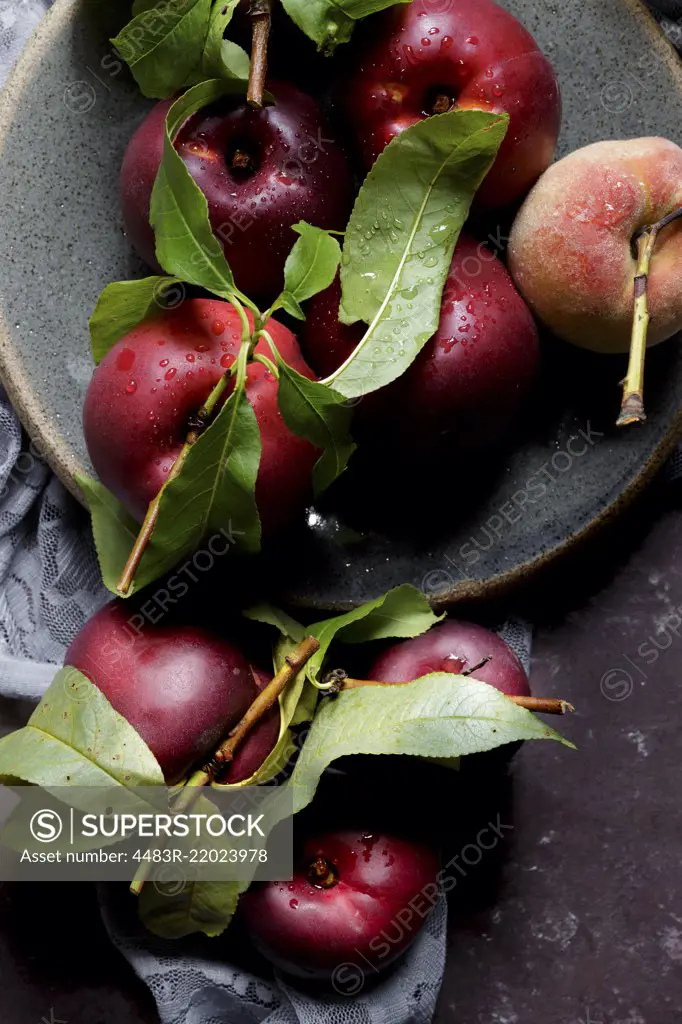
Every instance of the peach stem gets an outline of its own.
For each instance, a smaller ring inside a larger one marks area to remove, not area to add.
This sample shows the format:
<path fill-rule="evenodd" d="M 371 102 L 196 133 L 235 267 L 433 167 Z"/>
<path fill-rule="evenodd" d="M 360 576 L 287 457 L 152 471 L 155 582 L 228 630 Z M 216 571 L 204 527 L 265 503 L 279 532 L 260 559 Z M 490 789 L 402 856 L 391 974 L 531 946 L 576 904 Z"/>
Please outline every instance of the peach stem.
<path fill-rule="evenodd" d="M 634 281 L 634 309 L 630 353 L 627 375 L 623 382 L 623 395 L 620 413 L 616 425 L 620 427 L 646 421 L 643 392 L 647 336 L 650 319 L 648 300 L 648 289 L 651 260 L 659 233 L 672 222 L 682 217 L 682 207 L 654 224 L 643 228 L 636 238 L 637 250 L 637 269 Z"/>
<path fill-rule="evenodd" d="M 316 638 L 308 636 L 285 659 L 285 663 L 269 683 L 258 695 L 243 717 L 222 742 L 207 765 L 192 774 L 187 780 L 173 807 L 173 812 L 184 812 L 191 808 L 198 798 L 203 787 L 213 783 L 222 766 L 232 761 L 238 748 L 269 709 L 275 704 L 286 687 L 304 667 L 321 646 Z M 139 895 L 147 879 L 151 864 L 146 860 L 137 871 L 129 889 L 135 895 Z"/>
<path fill-rule="evenodd" d="M 268 43 L 271 27 L 271 0 L 251 0 L 249 14 L 252 20 L 252 47 L 250 73 L 247 94 L 247 102 L 256 109 L 262 109 L 268 62 Z"/>
<path fill-rule="evenodd" d="M 563 715 L 575 711 L 575 707 L 563 699 L 545 698 L 527 696 L 505 695 L 515 704 L 530 711 L 545 714 Z M 369 680 L 361 680 L 349 678 L 345 678 L 337 684 L 339 691 L 354 689 L 369 686 L 385 686 L 408 685 L 405 681 L 400 683 Z"/>

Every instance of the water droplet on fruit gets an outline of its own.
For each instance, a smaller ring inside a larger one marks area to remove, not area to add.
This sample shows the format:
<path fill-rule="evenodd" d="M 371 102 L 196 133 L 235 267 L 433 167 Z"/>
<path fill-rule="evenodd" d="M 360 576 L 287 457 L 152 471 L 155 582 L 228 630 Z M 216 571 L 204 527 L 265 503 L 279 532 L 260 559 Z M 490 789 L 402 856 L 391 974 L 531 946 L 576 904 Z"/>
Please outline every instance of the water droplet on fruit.
<path fill-rule="evenodd" d="M 489 67 L 489 68 L 486 69 L 485 73 L 486 77 L 491 78 L 492 78 L 494 74 L 493 69 Z"/>
<path fill-rule="evenodd" d="M 134 394 L 137 389 L 137 382 L 134 380 L 130 380 L 126 386 L 125 390 L 127 394 Z"/>
<path fill-rule="evenodd" d="M 187 353 L 186 356 L 186 361 L 190 362 L 191 363 L 195 361 L 195 355 L 192 353 Z"/>
<path fill-rule="evenodd" d="M 289 904 L 290 908 L 294 910 L 298 908 L 299 902 L 297 899 L 293 898 L 289 900 Z"/>
<path fill-rule="evenodd" d="M 172 380 L 176 373 L 176 368 L 171 368 L 164 374 L 164 379 L 168 381 Z"/>
<path fill-rule="evenodd" d="M 224 354 L 220 360 L 220 365 L 225 368 L 227 368 L 231 365 L 232 361 L 232 357 L 228 354 Z"/>
<path fill-rule="evenodd" d="M 466 39 L 467 43 L 473 46 L 478 45 L 479 39 L 478 41 L 478 37 L 474 36 L 471 36 Z"/>
<path fill-rule="evenodd" d="M 116 369 L 123 371 L 129 371 L 132 367 L 135 360 L 135 352 L 129 348 L 124 348 L 119 353 L 116 360 Z"/>
<path fill-rule="evenodd" d="M 169 358 L 165 358 L 160 361 L 159 365 L 160 367 L 164 367 L 168 366 L 169 362 Z"/>
<path fill-rule="evenodd" d="M 439 34 L 439 28 L 437 27 L 432 27 L 429 31 L 430 36 L 431 35 L 435 35 Z"/>
<path fill-rule="evenodd" d="M 431 44 L 431 40 L 427 37 L 422 37 L 421 41 L 421 45 L 425 47 L 430 46 Z"/>
<path fill-rule="evenodd" d="M 154 422 L 156 420 L 156 416 L 154 412 L 150 411 L 148 414 L 148 418 L 150 422 Z"/>
<path fill-rule="evenodd" d="M 504 91 L 500 85 L 496 83 L 493 87 L 493 94 L 497 97 L 501 97 L 504 93 Z"/>
<path fill-rule="evenodd" d="M 441 41 L 441 49 L 450 49 L 453 43 L 453 38 L 448 35 L 444 35 Z"/>

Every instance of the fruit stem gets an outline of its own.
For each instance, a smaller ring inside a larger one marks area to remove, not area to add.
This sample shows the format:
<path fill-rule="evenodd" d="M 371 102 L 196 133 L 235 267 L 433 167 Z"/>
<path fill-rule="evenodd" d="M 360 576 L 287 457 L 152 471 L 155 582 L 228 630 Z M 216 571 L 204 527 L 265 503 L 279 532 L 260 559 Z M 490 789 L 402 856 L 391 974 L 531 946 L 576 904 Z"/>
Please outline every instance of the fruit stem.
<path fill-rule="evenodd" d="M 276 702 L 283 691 L 319 649 L 320 643 L 316 638 L 309 636 L 299 644 L 293 652 L 285 657 L 285 663 L 266 687 L 262 690 L 239 723 L 233 728 L 217 750 L 208 765 L 191 777 L 188 784 L 199 785 L 198 778 L 205 774 L 209 774 L 209 781 L 213 781 L 222 767 L 232 761 L 238 748 L 257 723 Z"/>
<path fill-rule="evenodd" d="M 562 715 L 576 711 L 574 706 L 562 699 L 545 698 L 503 694 L 515 704 L 527 710 L 545 714 Z M 370 680 L 362 680 L 344 677 L 329 689 L 337 692 L 369 686 L 393 686 L 408 685 L 415 680 L 396 682 L 389 682 Z M 334 673 L 338 680 L 339 672 Z"/>
<path fill-rule="evenodd" d="M 237 749 L 260 720 L 277 701 L 285 688 L 321 646 L 316 638 L 308 636 L 285 658 L 284 664 L 269 683 L 258 695 L 241 720 L 228 734 L 218 747 L 210 761 L 201 769 L 190 775 L 173 806 L 174 813 L 185 812 L 193 806 L 205 786 L 212 784 L 222 768 L 233 760 Z M 135 895 L 139 895 L 147 879 L 151 865 L 149 861 L 140 864 L 129 889 Z"/>
<path fill-rule="evenodd" d="M 333 867 L 325 857 L 320 854 L 310 865 L 307 872 L 307 878 L 310 883 L 317 888 L 328 889 L 332 888 L 338 884 L 338 878 L 336 872 Z"/>
<path fill-rule="evenodd" d="M 253 356 L 253 362 L 258 362 L 265 366 L 277 380 L 279 377 L 279 371 L 275 363 L 266 356 L 259 353 Z"/>
<path fill-rule="evenodd" d="M 271 0 L 250 0 L 249 15 L 252 20 L 252 47 L 250 71 L 247 94 L 247 102 L 256 109 L 262 109 L 268 61 L 268 43 L 271 27 Z"/>
<path fill-rule="evenodd" d="M 463 670 L 461 674 L 465 676 L 469 676 L 478 670 L 484 667 L 493 660 L 493 655 L 487 655 L 478 662 L 478 663 L 469 669 Z"/>
<path fill-rule="evenodd" d="M 672 222 L 682 217 L 682 207 L 653 224 L 642 228 L 636 237 L 637 253 L 637 267 L 634 282 L 634 309 L 630 353 L 627 375 L 623 382 L 623 395 L 620 413 L 616 425 L 620 427 L 646 421 L 643 395 L 644 381 L 644 371 L 647 343 L 647 335 L 650 318 L 648 303 L 650 264 L 659 233 Z"/>

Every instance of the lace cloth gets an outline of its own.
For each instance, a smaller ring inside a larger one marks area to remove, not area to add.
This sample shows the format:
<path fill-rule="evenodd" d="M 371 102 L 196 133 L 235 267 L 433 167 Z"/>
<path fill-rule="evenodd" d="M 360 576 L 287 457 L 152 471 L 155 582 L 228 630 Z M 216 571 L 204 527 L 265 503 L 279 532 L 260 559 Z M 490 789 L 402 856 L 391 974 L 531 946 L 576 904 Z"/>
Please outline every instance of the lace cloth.
<path fill-rule="evenodd" d="M 38 700 L 49 684 L 71 639 L 84 623 L 108 598 L 100 578 L 87 516 L 28 444 L 4 391 L 0 387 L 0 697 Z M 101 895 L 102 912 L 112 940 L 154 994 L 162 1024 L 247 1024 L 264 1021 L 268 1024 L 428 1024 L 432 1018 L 442 978 L 445 957 L 446 913 L 444 899 L 437 905 L 416 942 L 389 975 L 356 991 L 321 999 L 291 985 L 280 975 L 266 981 L 222 961 L 220 941 L 164 943 L 148 936 L 139 926 L 129 901 L 116 898 L 117 889 L 102 886 Z M 49 0 L 0 0 L 0 87 L 22 47 L 49 5 Z M 529 666 L 531 630 L 526 623 L 510 621 L 498 630 Z M 672 19 L 682 17 L 682 0 L 658 0 L 664 28 L 675 42 L 681 29 Z M 682 473 L 682 458 L 678 455 L 673 465 Z"/>

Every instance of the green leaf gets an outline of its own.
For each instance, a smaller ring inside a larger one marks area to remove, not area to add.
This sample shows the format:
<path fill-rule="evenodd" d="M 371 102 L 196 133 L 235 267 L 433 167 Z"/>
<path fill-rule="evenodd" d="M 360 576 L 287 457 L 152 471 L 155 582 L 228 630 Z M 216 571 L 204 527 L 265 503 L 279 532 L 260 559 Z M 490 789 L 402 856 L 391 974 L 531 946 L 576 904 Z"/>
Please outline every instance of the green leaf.
<path fill-rule="evenodd" d="M 468 677 L 436 673 L 405 685 L 369 686 L 343 692 L 334 699 L 325 699 L 316 715 L 289 784 L 293 789 L 294 809 L 297 813 L 311 802 L 322 772 L 337 758 L 354 754 L 389 755 L 397 754 L 449 759 L 489 750 L 510 742 L 534 739 L 552 739 L 572 748 L 570 743 L 528 711 L 519 707 L 493 687 Z"/>
<path fill-rule="evenodd" d="M 393 6 L 398 2 L 406 3 L 412 0 L 283 0 L 283 6 L 292 19 L 304 33 L 326 52 L 332 52 L 336 45 L 347 42 L 350 38 L 356 21 L 368 15 Z"/>
<path fill-rule="evenodd" d="M 100 295 L 89 322 L 91 347 L 95 363 L 99 363 L 113 345 L 141 322 L 168 309 L 174 308 L 184 297 L 184 286 L 177 277 L 153 276 L 141 280 L 117 282 L 107 285 Z"/>
<path fill-rule="evenodd" d="M 171 106 L 167 115 L 163 158 L 152 192 L 150 219 L 155 232 L 157 260 L 167 273 L 224 297 L 229 297 L 235 290 L 233 275 L 219 243 L 211 229 L 206 198 L 196 184 L 173 145 L 173 140 L 182 126 L 194 112 L 224 96 L 239 92 L 242 87 L 238 81 L 210 80 L 201 83 L 190 89 Z"/>
<path fill-rule="evenodd" d="M 218 937 L 226 929 L 235 914 L 240 894 L 248 888 L 249 882 L 203 881 L 185 881 L 179 891 L 175 891 L 175 885 L 170 881 L 165 888 L 163 884 L 146 884 L 139 897 L 138 908 L 140 920 L 147 929 L 156 935 L 168 939 L 178 939 L 199 932 L 211 937 Z"/>
<path fill-rule="evenodd" d="M 222 63 L 224 71 L 228 76 L 245 82 L 248 81 L 250 70 L 250 58 L 247 52 L 241 46 L 230 40 L 226 39 L 222 41 Z"/>
<path fill-rule="evenodd" d="M 206 79 L 237 78 L 243 80 L 248 79 L 250 62 L 248 56 L 242 48 L 224 39 L 225 31 L 231 21 L 240 0 L 229 0 L 223 3 L 217 1 L 212 12 L 201 64 L 202 75 Z M 235 65 L 243 73 L 235 74 L 234 69 Z"/>
<path fill-rule="evenodd" d="M 293 295 L 285 290 L 282 292 L 277 301 L 277 305 L 285 310 L 290 316 L 302 321 L 306 319 L 306 315 L 302 308 Z"/>
<path fill-rule="evenodd" d="M 335 278 L 341 258 L 341 250 L 338 240 L 326 231 L 302 221 L 292 227 L 300 236 L 289 254 L 284 268 L 285 292 L 297 303 L 301 303 L 329 287 Z"/>
<path fill-rule="evenodd" d="M 359 643 L 388 638 L 410 638 L 422 634 L 445 617 L 435 615 L 421 591 L 409 584 L 403 584 L 389 591 L 382 596 L 342 615 L 321 621 L 308 627 L 308 632 L 320 641 L 320 648 L 309 661 L 306 670 L 309 680 L 316 682 L 331 643 L 337 640 L 346 643 Z"/>
<path fill-rule="evenodd" d="M 306 629 L 284 611 L 264 602 L 245 610 L 242 614 L 248 619 L 275 627 L 284 637 L 288 637 L 295 643 L 300 643 L 307 634 Z"/>
<path fill-rule="evenodd" d="M 139 735 L 125 719 L 115 711 L 100 690 L 85 676 L 74 668 L 66 666 L 58 671 L 53 681 L 24 728 L 0 739 L 0 779 L 4 782 L 17 780 L 45 787 L 135 786 L 164 784 L 163 774 L 154 756 Z"/>
<path fill-rule="evenodd" d="M 326 381 L 347 398 L 358 397 L 386 385 L 403 373 L 436 330 L 439 322 L 442 294 L 456 242 L 476 191 L 493 162 L 508 126 L 508 115 L 495 115 L 476 110 L 460 110 L 433 116 L 411 126 L 391 142 L 378 159 L 359 193 L 345 236 L 341 270 L 342 291 L 341 320 L 346 323 L 365 321 L 369 326 L 357 349 Z"/>
<path fill-rule="evenodd" d="M 278 405 L 286 424 L 293 433 L 304 438 L 323 451 L 313 470 L 313 483 L 316 497 L 332 484 L 345 469 L 350 458 L 357 447 L 350 436 L 349 428 L 353 410 L 339 393 L 330 387 L 303 376 L 278 357 L 277 362 L 279 370 Z"/>
<path fill-rule="evenodd" d="M 111 42 L 128 65 L 143 94 L 147 97 L 161 99 L 169 97 L 184 85 L 193 70 L 200 64 L 209 26 L 212 0 L 172 0 L 162 6 L 148 7 L 146 3 L 137 6 L 135 16 Z"/>
<path fill-rule="evenodd" d="M 85 497 L 91 515 L 93 534 L 103 581 L 108 590 L 115 594 L 116 586 L 139 531 L 139 524 L 125 509 L 115 496 L 98 481 L 82 473 L 76 473 L 76 479 Z"/>
<path fill-rule="evenodd" d="M 167 484 L 162 495 L 158 522 L 153 534 L 151 548 L 163 553 L 168 569 L 185 554 L 195 550 L 204 538 L 228 528 L 242 552 L 256 553 L 260 546 L 260 525 L 255 496 L 255 487 L 261 453 L 261 439 L 256 417 L 245 391 L 241 389 L 232 393 L 215 419 L 191 448 L 181 472 Z"/>
<path fill-rule="evenodd" d="M 151 874 L 139 897 L 138 910 L 141 921 L 153 933 L 164 938 L 175 939 L 199 932 L 216 938 L 227 928 L 236 910 L 240 894 L 249 887 L 249 880 L 222 881 L 198 879 L 190 880 L 185 878 L 182 864 L 169 866 L 152 866 Z M 202 793 L 191 807 L 192 813 L 211 815 L 220 813 L 216 805 Z M 229 837 L 208 835 L 202 841 L 202 845 L 219 853 L 231 847 Z M 196 841 L 192 836 L 173 839 L 173 846 L 181 850 L 181 855 L 189 858 Z"/>

